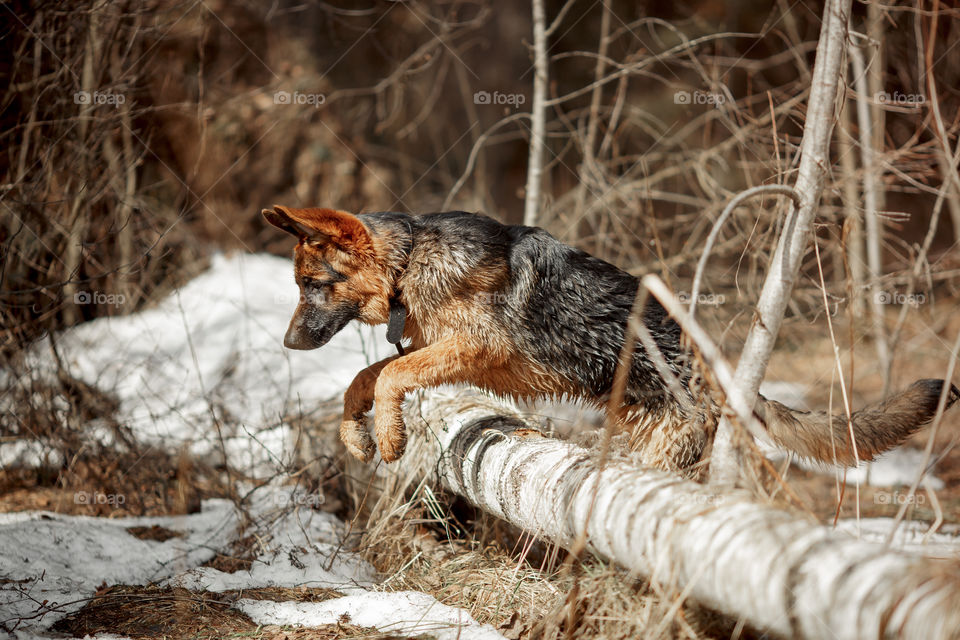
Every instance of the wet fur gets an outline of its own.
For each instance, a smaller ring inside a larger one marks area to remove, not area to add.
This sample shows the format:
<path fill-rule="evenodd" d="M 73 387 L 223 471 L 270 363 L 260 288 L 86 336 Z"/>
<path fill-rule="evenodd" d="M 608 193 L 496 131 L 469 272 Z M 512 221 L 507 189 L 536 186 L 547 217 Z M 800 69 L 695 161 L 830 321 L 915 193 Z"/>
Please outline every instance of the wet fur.
<path fill-rule="evenodd" d="M 485 216 L 460 212 L 413 216 L 396 213 L 351 214 L 329 209 L 295 209 L 278 206 L 263 212 L 270 223 L 300 238 L 295 251 L 295 274 L 303 296 L 284 340 L 289 348 L 308 349 L 322 346 L 352 318 L 373 325 L 387 322 L 391 298 L 395 296 L 408 310 L 404 336 L 409 343 L 406 355 L 390 357 L 361 371 L 345 393 L 341 438 L 352 455 L 368 461 L 376 450 L 365 419 L 375 400 L 374 432 L 384 461 L 391 462 L 401 457 L 407 440 L 400 407 L 406 392 L 447 383 L 470 383 L 498 394 L 521 398 L 566 395 L 604 406 L 608 399 L 638 285 L 637 279 L 608 263 L 557 241 L 543 229 L 501 224 Z M 638 346 L 629 371 L 624 401 L 616 416 L 646 463 L 666 469 L 688 470 L 701 461 L 712 439 L 716 407 L 697 412 L 687 390 L 691 371 L 680 343 L 680 329 L 652 297 L 643 309 L 643 320 L 687 397 L 673 398 L 649 356 Z M 927 379 L 880 404 L 855 413 L 853 421 L 859 459 L 867 459 L 896 445 L 933 417 L 943 382 Z M 761 399 L 756 410 L 775 442 L 804 456 L 847 464 L 854 460 L 846 418 L 794 411 L 777 402 Z M 952 386 L 949 403 L 960 395 Z"/>

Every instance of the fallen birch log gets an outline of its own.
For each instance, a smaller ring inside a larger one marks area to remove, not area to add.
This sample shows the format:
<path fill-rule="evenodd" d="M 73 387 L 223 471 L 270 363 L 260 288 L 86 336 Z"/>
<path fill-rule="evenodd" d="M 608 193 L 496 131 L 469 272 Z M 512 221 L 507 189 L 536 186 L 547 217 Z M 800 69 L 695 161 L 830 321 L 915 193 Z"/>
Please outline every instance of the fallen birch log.
<path fill-rule="evenodd" d="M 588 549 L 645 578 L 669 585 L 707 606 L 744 621 L 757 628 L 791 638 L 914 638 L 928 640 L 960 637 L 960 574 L 956 563 L 896 551 L 841 535 L 791 511 L 758 504 L 743 492 L 718 495 L 702 485 L 619 459 L 598 470 L 596 453 L 569 443 L 543 437 L 512 407 L 469 389 L 425 391 L 405 412 L 411 438 L 407 455 L 401 464 L 386 471 L 409 479 L 433 475 L 447 488 L 482 509 L 544 539 L 568 547 L 586 526 Z"/>

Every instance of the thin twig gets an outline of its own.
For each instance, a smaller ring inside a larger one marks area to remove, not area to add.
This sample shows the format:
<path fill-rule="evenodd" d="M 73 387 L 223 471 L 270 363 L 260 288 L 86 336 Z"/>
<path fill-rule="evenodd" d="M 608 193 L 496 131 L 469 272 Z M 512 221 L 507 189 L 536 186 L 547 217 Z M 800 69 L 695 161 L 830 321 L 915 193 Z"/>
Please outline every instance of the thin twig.
<path fill-rule="evenodd" d="M 787 196 L 792 200 L 795 206 L 800 206 L 800 197 L 794 189 L 785 185 L 761 185 L 743 191 L 733 198 L 725 208 L 714 224 L 704 246 L 703 252 L 699 260 L 693 281 L 689 314 L 694 318 L 702 278 L 710 253 L 722 227 L 737 206 L 747 199 L 758 194 L 769 193 Z"/>
<path fill-rule="evenodd" d="M 658 301 L 699 349 L 707 366 L 714 372 L 717 382 L 726 395 L 728 405 L 740 421 L 755 438 L 762 441 L 769 441 L 764 428 L 754 415 L 752 407 L 743 402 L 741 397 L 734 393 L 734 371 L 723 355 L 719 347 L 689 314 L 684 308 L 682 304 L 659 277 L 651 273 L 642 278 L 641 282 Z"/>

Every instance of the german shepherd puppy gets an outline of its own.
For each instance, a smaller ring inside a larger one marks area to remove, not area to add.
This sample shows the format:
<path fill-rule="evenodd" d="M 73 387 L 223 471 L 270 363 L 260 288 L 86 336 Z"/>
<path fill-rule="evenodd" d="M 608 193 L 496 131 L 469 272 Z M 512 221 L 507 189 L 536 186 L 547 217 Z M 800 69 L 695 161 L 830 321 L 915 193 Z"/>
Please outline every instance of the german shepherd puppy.
<path fill-rule="evenodd" d="M 382 459 L 389 463 L 402 457 L 407 440 L 400 406 L 408 392 L 445 383 L 469 383 L 500 395 L 523 399 L 566 395 L 604 406 L 608 401 L 624 338 L 625 327 L 638 291 L 638 280 L 613 265 L 564 244 L 540 228 L 503 225 L 486 216 L 461 212 L 409 215 L 398 213 L 353 214 L 325 208 L 299 209 L 278 206 L 262 211 L 269 223 L 297 237 L 294 274 L 302 295 L 283 342 L 290 349 L 313 349 L 323 346 L 352 319 L 373 325 L 388 323 L 388 339 L 398 344 L 402 336 L 410 343 L 406 350 L 360 371 L 345 393 L 341 438 L 349 452 L 360 460 L 369 461 L 376 450 L 365 420 L 375 401 L 374 430 Z M 670 368 L 680 381 L 684 397 L 675 397 L 642 347 L 634 351 L 623 402 L 614 417 L 627 431 L 645 464 L 688 473 L 709 450 L 718 409 L 697 410 L 690 390 L 691 366 L 680 341 L 680 329 L 651 296 L 641 317 Z M 853 414 L 853 427 L 859 459 L 870 459 L 898 444 L 933 417 L 944 381 L 922 379 L 900 394 Z M 792 410 L 781 404 L 761 397 L 755 410 L 773 442 L 804 457 L 843 464 L 855 462 L 846 417 Z M 951 384 L 950 404 L 960 395 Z"/>

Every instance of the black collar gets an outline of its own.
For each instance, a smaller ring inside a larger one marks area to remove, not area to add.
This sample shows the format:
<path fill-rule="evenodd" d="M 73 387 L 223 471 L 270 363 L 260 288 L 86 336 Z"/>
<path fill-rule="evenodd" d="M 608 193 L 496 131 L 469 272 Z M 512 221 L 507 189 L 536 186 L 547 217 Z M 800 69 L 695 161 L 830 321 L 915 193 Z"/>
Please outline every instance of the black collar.
<path fill-rule="evenodd" d="M 405 219 L 408 231 L 408 238 L 404 252 L 405 256 L 403 264 L 399 271 L 394 284 L 394 290 L 390 300 L 390 310 L 386 337 L 388 342 L 395 345 L 400 356 L 406 355 L 401 343 L 407 315 L 407 309 L 399 299 L 401 292 L 398 285 L 400 278 L 404 275 L 409 264 L 410 255 L 413 249 L 414 239 L 412 227 L 409 219 Z"/>

